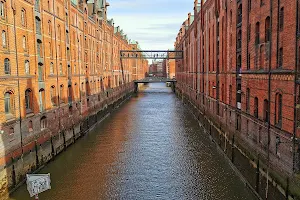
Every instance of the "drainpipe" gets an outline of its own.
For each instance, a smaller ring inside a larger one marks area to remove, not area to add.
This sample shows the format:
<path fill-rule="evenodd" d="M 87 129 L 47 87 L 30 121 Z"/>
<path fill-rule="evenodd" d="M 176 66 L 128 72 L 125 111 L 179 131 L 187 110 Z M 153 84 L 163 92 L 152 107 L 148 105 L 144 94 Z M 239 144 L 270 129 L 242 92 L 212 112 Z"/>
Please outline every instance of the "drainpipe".
<path fill-rule="evenodd" d="M 296 146 L 297 140 L 296 136 L 297 128 L 297 107 L 296 109 L 297 103 L 297 78 L 299 62 L 299 56 L 300 53 L 298 49 L 298 43 L 299 45 L 298 38 L 298 33 L 300 28 L 298 24 L 299 24 L 299 16 L 298 9 L 300 9 L 299 6 L 298 0 L 294 1 L 296 2 L 296 32 L 295 36 L 296 40 L 295 45 L 295 65 L 294 84 L 294 119 L 293 138 L 293 172 L 295 172 L 298 170 L 296 164 Z"/>
<path fill-rule="evenodd" d="M 270 143 L 271 139 L 270 132 L 270 112 L 271 106 L 270 108 L 271 96 L 271 78 L 272 60 L 272 50 L 271 52 L 272 46 L 272 37 L 270 37 L 270 43 L 268 51 L 269 51 L 269 59 L 268 78 L 268 122 L 267 120 L 268 126 L 267 128 L 268 132 L 268 143 L 267 162 L 267 178 L 266 195 L 266 199 L 268 199 L 268 193 L 269 177 L 270 159 Z M 272 36 L 272 29 L 273 13 L 273 8 L 272 1 L 270 1 L 270 36 Z"/>
<path fill-rule="evenodd" d="M 76 19 L 77 35 L 77 39 L 76 37 L 78 45 L 77 46 L 78 60 L 77 58 L 78 62 L 79 73 L 78 80 L 79 78 L 78 87 L 79 91 L 80 105 L 80 118 L 82 115 L 82 96 L 81 91 L 82 93 L 81 88 L 81 68 L 82 60 L 80 58 L 80 47 L 79 32 L 79 28 L 77 23 L 78 21 L 78 14 L 76 14 Z"/>
<path fill-rule="evenodd" d="M 23 142 L 22 127 L 22 123 L 21 108 L 20 85 L 19 69 L 18 54 L 17 36 L 16 23 L 16 11 L 14 6 L 13 10 L 13 14 L 14 18 L 13 17 L 14 23 L 14 30 L 15 50 L 16 56 L 17 74 L 17 80 L 18 92 L 19 110 L 19 119 L 20 135 L 21 141 L 22 153 L 23 155 Z M 11 5 L 15 5 L 14 4 L 13 0 L 11 0 Z"/>
<path fill-rule="evenodd" d="M 56 81 L 57 87 L 56 87 L 57 92 L 58 112 L 59 112 L 58 115 L 58 119 L 59 127 L 58 125 L 59 131 L 60 133 L 61 128 L 60 111 L 60 95 L 59 90 L 60 92 L 59 87 L 61 86 L 59 86 L 58 69 L 58 55 L 56 50 Z M 57 47 L 56 30 L 56 16 L 54 16 L 54 31 L 55 43 L 55 47 Z M 55 0 L 53 0 L 53 5 L 55 5 Z"/>

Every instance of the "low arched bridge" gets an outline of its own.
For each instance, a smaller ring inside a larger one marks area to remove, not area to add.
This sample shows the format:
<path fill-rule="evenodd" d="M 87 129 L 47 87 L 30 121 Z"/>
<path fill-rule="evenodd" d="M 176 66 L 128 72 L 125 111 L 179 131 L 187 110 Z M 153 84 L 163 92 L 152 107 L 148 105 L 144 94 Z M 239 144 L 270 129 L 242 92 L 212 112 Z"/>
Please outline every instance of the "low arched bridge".
<path fill-rule="evenodd" d="M 163 77 L 147 77 L 145 78 L 140 80 L 136 80 L 134 81 L 135 85 L 135 92 L 138 92 L 138 84 L 141 83 L 147 84 L 148 83 L 170 83 L 171 89 L 172 87 L 173 92 L 175 92 L 175 83 L 177 82 L 176 79 L 171 79 Z"/>

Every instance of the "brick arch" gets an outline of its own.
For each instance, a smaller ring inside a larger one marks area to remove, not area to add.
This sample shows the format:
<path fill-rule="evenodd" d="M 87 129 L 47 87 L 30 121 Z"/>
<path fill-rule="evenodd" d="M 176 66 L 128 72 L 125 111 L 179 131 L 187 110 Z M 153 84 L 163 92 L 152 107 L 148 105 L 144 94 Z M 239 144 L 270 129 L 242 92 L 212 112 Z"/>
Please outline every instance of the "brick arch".
<path fill-rule="evenodd" d="M 12 88 L 5 88 L 7 89 L 3 90 L 3 95 L 5 95 L 5 93 L 10 92 L 8 93 L 15 94 L 15 90 Z"/>

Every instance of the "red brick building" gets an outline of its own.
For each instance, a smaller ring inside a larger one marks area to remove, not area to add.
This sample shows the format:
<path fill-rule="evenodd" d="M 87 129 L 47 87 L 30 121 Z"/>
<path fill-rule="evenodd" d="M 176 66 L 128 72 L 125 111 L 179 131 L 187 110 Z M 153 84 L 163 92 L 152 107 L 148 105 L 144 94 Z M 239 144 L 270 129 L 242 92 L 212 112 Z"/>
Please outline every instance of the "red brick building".
<path fill-rule="evenodd" d="M 0 85 L 2 89 L 0 105 L 0 173 L 0 199 L 7 194 L 7 189 L 12 188 L 24 178 L 24 174 L 30 172 L 49 160 L 66 146 L 68 142 L 87 129 L 85 121 L 96 122 L 92 118 L 101 112 L 118 99 L 133 88 L 132 80 L 137 78 L 142 79 L 145 73 L 148 61 L 143 58 L 133 70 L 133 60 L 124 60 L 120 64 L 120 50 L 132 50 L 132 45 L 121 29 L 115 27 L 113 20 L 107 20 L 107 9 L 109 5 L 105 0 L 85 1 L 72 0 L 67 1 L 59 0 L 13 0 L 9 1 L 1 0 L 0 5 L 0 26 L 1 30 L 0 59 Z"/>
<path fill-rule="evenodd" d="M 227 134 L 233 134 L 254 154 L 269 162 L 271 167 L 289 174 L 299 172 L 300 166 L 299 158 L 300 118 L 300 83 L 299 79 L 300 69 L 300 0 L 281 0 L 277 1 L 267 0 L 235 0 L 208 0 L 200 2 L 196 0 L 194 4 L 194 13 L 188 15 L 187 20 L 183 22 L 175 42 L 175 50 L 184 50 L 184 60 L 176 60 L 176 75 L 178 91 L 189 99 L 209 118 L 223 129 Z"/>

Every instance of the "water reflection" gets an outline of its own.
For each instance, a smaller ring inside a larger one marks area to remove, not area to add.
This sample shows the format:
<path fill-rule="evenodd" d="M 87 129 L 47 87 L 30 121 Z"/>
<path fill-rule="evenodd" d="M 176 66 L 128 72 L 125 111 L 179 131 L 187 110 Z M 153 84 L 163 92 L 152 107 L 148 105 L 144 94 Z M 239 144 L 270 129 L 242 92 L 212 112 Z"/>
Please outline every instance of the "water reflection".
<path fill-rule="evenodd" d="M 40 199 L 51 199 L 55 200 L 68 199 L 76 200 L 87 199 L 91 200 L 106 199 L 208 199 L 249 200 L 254 198 L 238 178 L 222 156 L 197 124 L 193 117 L 165 84 L 151 84 L 140 90 L 139 94 L 124 105 L 84 138 L 80 140 L 43 169 L 41 173 L 51 173 L 52 183 L 52 189 L 40 195 Z M 13 194 L 12 199 L 22 200 L 30 199 L 26 187 L 23 186 Z"/>

